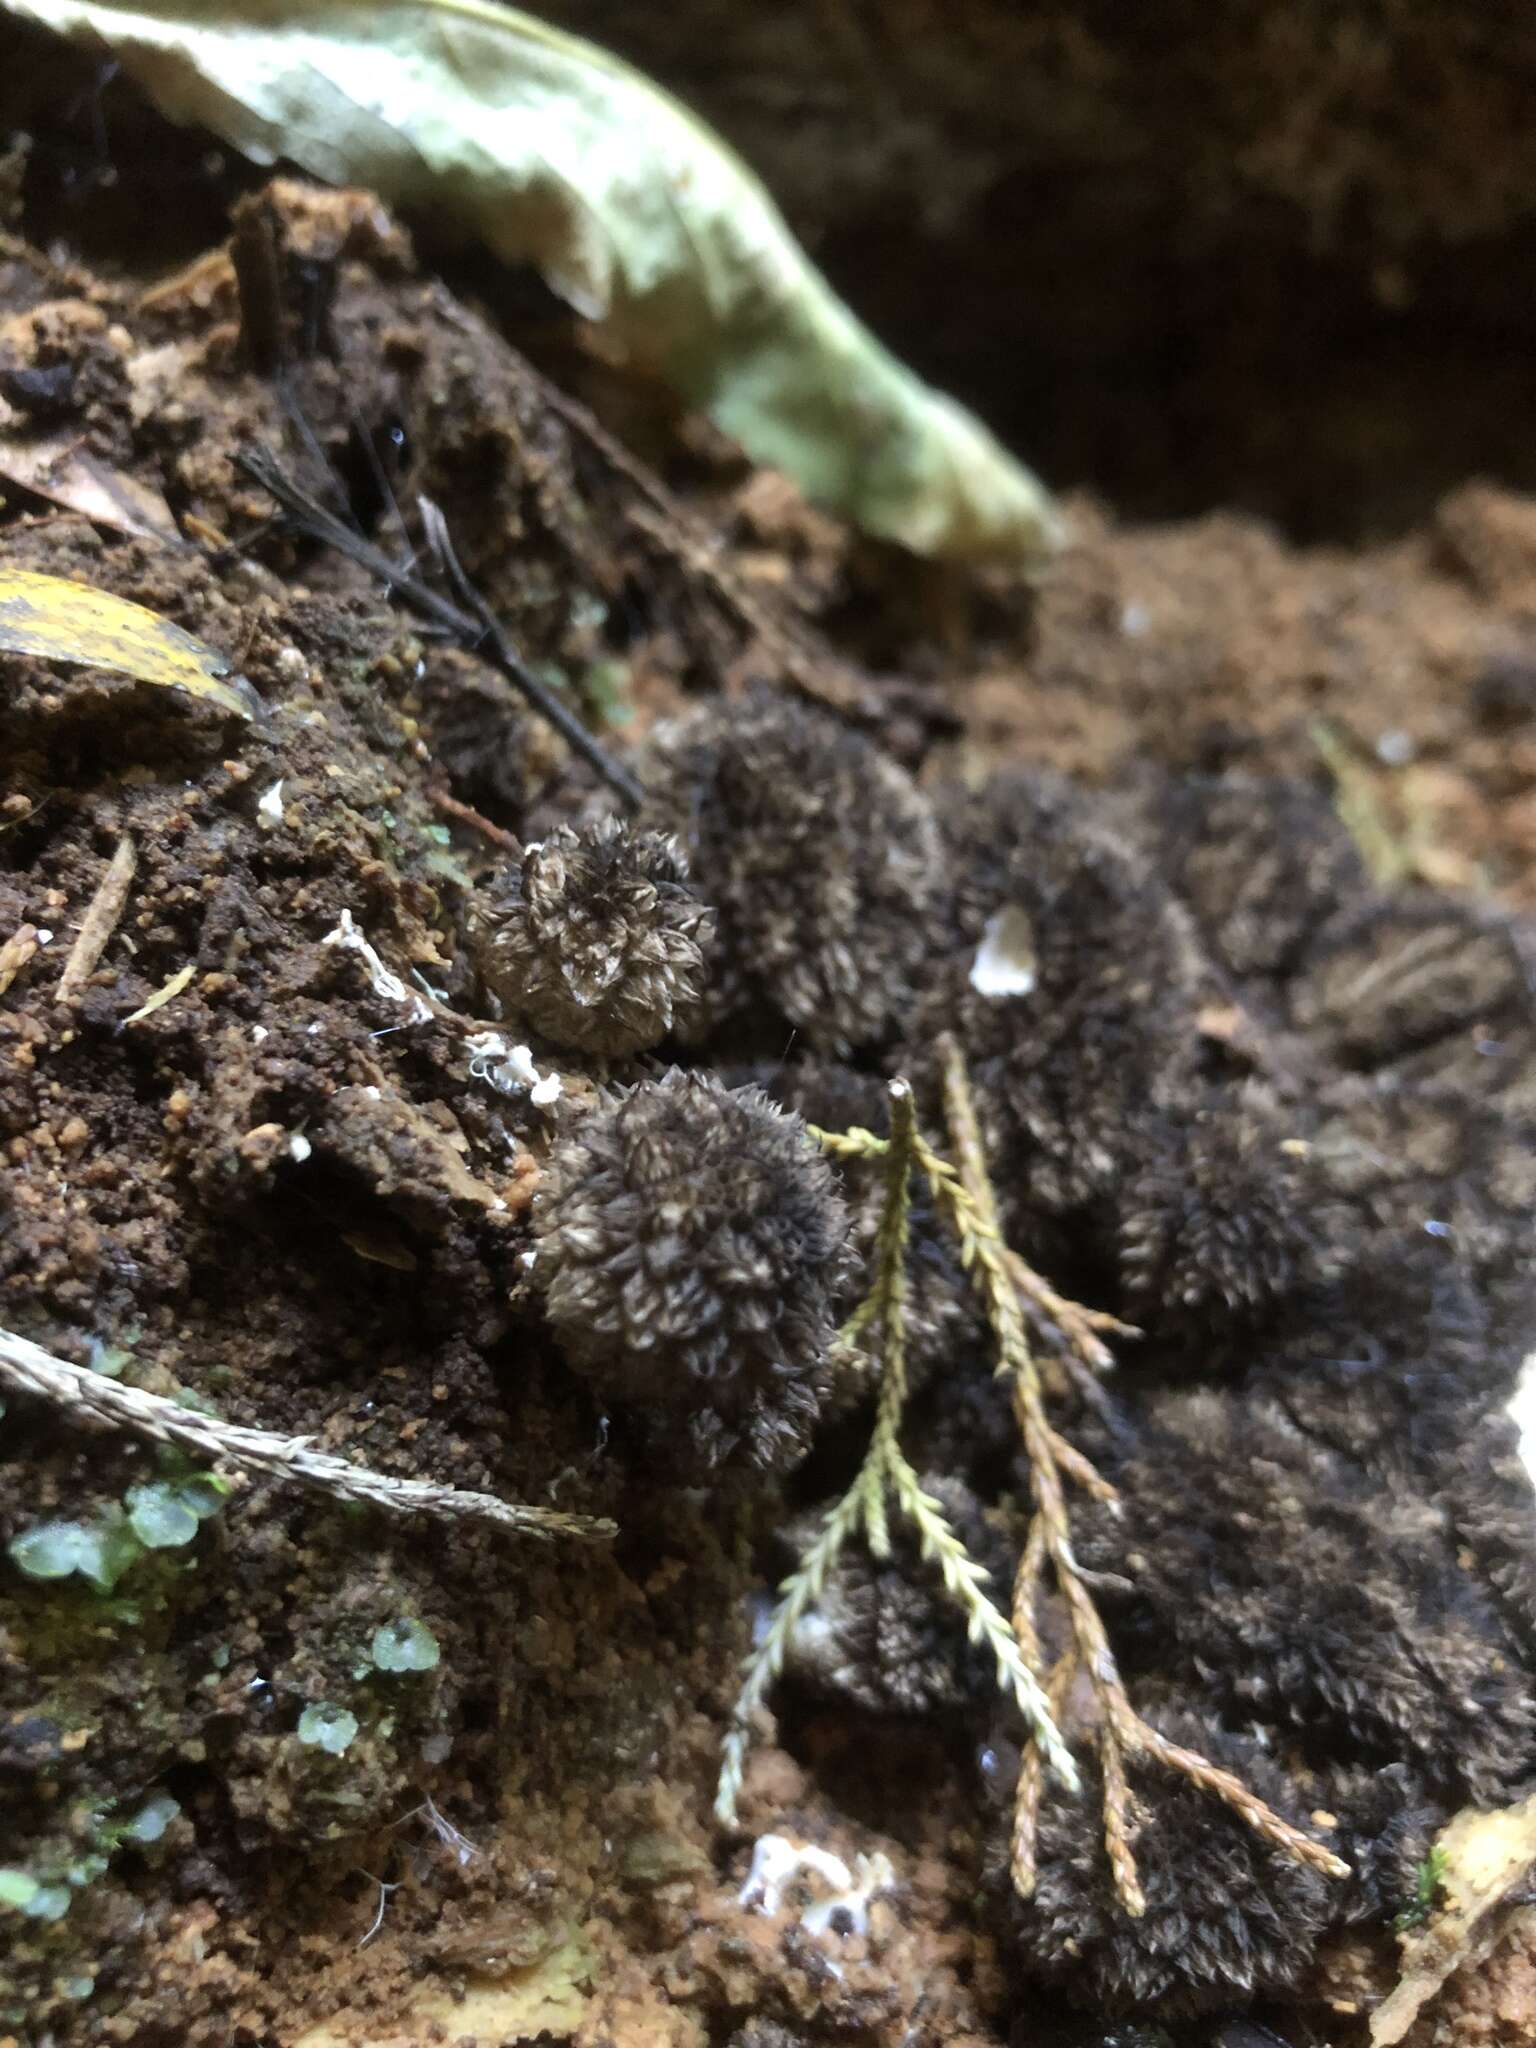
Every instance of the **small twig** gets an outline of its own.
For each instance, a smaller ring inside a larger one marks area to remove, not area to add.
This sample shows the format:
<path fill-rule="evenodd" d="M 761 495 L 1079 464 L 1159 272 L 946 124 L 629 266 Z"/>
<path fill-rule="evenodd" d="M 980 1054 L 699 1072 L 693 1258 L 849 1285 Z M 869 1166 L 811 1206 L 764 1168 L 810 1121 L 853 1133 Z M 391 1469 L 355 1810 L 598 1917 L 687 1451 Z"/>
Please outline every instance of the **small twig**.
<path fill-rule="evenodd" d="M 286 355 L 282 270 L 279 240 L 280 223 L 270 193 L 246 194 L 231 208 L 230 258 L 235 274 L 240 317 L 240 341 L 255 375 L 270 379 L 281 369 Z"/>
<path fill-rule="evenodd" d="M 397 1515 L 421 1515 L 446 1520 L 480 1519 L 521 1535 L 608 1540 L 618 1532 L 611 1521 L 499 1500 L 494 1496 L 425 1481 L 398 1479 L 309 1448 L 309 1440 L 207 1417 L 147 1391 L 122 1384 L 55 1357 L 29 1341 L 0 1328 L 0 1383 L 46 1402 L 68 1422 L 115 1433 L 126 1432 Z"/>
<path fill-rule="evenodd" d="M 55 990 L 54 1002 L 62 1004 L 73 1003 L 97 966 L 126 905 L 136 869 L 136 853 L 131 837 L 126 833 L 121 837 L 87 910 Z"/>
<path fill-rule="evenodd" d="M 1043 1766 L 1037 1745 L 1031 1741 L 1025 1746 L 1020 1761 L 1020 1774 L 1016 1790 L 1010 1849 L 1010 1875 L 1019 1897 L 1027 1899 L 1033 1895 L 1038 1863 L 1038 1818 L 1043 1789 Z M 1077 1672 L 1076 1653 L 1069 1649 L 1059 1658 L 1045 1682 L 1047 1699 L 1058 1725 L 1064 1720 L 1068 1693 Z"/>
<path fill-rule="evenodd" d="M 1393 828 L 1370 771 L 1335 727 L 1325 719 L 1315 719 L 1309 727 L 1309 736 L 1334 782 L 1334 809 L 1352 838 L 1373 881 L 1387 887 L 1412 875 L 1415 863 L 1413 852 Z"/>
<path fill-rule="evenodd" d="M 1252 1830 L 1293 1857 L 1328 1876 L 1341 1879 L 1350 1875 L 1350 1866 L 1323 1845 L 1285 1821 L 1254 1795 L 1236 1776 L 1210 1763 L 1197 1753 L 1173 1743 L 1132 1711 L 1127 1700 L 1121 1709 L 1122 1735 L 1128 1747 L 1145 1753 L 1230 1806 Z"/>
<path fill-rule="evenodd" d="M 1005 1253 L 1018 1290 L 1039 1316 L 1060 1331 L 1070 1350 L 1094 1376 L 1114 1369 L 1114 1357 L 1102 1340 L 1105 1335 L 1135 1338 L 1142 1332 L 1105 1311 L 1091 1309 L 1062 1296 L 1017 1253 L 1011 1250 Z"/>
<path fill-rule="evenodd" d="M 821 1531 L 797 1570 L 779 1586 L 780 1599 L 765 1639 L 744 1665 L 745 1680 L 733 1708 L 731 1722 L 724 1741 L 714 1812 L 722 1826 L 734 1826 L 753 1718 L 782 1672 L 795 1628 L 823 1592 L 833 1564 L 862 1518 L 863 1504 L 856 1486 L 843 1496 L 826 1515 Z"/>
<path fill-rule="evenodd" d="M 569 707 L 544 684 L 512 646 L 503 628 L 487 613 L 479 617 L 461 609 L 358 534 L 290 479 L 267 450 L 247 449 L 236 456 L 237 467 L 280 505 L 292 525 L 313 539 L 337 549 L 374 575 L 391 593 L 438 626 L 469 651 L 492 663 L 564 740 L 631 808 L 643 802 L 643 790 L 633 774 L 610 756 Z"/>
<path fill-rule="evenodd" d="M 522 844 L 513 833 L 496 824 L 477 810 L 437 786 L 427 791 L 429 801 L 441 815 L 457 820 L 480 834 L 513 858 L 520 858 L 523 851 Z"/>

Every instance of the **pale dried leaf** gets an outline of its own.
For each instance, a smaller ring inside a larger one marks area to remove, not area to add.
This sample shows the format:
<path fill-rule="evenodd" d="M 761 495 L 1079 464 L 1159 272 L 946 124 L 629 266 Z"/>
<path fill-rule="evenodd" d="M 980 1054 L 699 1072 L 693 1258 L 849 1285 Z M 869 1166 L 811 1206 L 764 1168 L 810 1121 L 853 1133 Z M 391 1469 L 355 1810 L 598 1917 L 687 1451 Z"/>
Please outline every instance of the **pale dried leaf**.
<path fill-rule="evenodd" d="M 136 1023 L 145 1019 L 169 1003 L 187 987 L 196 972 L 196 963 L 188 963 L 167 979 L 167 980 L 145 1003 L 123 1020 L 125 1025 Z"/>
<path fill-rule="evenodd" d="M 1536 1798 L 1532 1797 L 1511 1808 L 1488 1813 L 1468 1809 L 1457 1815 L 1437 1839 L 1445 1857 L 1440 1906 L 1423 1928 L 1404 1938 L 1400 1980 L 1371 2018 L 1371 2048 L 1391 2048 L 1403 2039 L 1419 2015 L 1455 1971 L 1482 1962 L 1508 1930 L 1510 1911 L 1504 1902 L 1536 1864 Z"/>
<path fill-rule="evenodd" d="M 181 538 L 165 498 L 130 475 L 103 462 L 82 445 L 78 434 L 46 436 L 0 436 L 0 478 L 96 523 L 122 532 L 178 543 Z"/>
<path fill-rule="evenodd" d="M 145 0 L 133 7 L 96 0 L 0 0 L 13 12 L 75 37 L 100 38 L 171 119 L 200 123 L 260 163 L 285 158 L 330 181 L 368 185 L 395 204 L 430 202 L 453 213 L 501 258 L 536 263 L 557 293 L 656 368 L 761 463 L 787 472 L 809 495 L 871 531 L 928 554 L 1033 556 L 1057 539 L 1057 520 L 1044 489 L 968 412 L 918 379 L 874 340 L 806 259 L 759 180 L 696 117 L 615 56 L 513 9 L 478 0 L 223 0 Z"/>
<path fill-rule="evenodd" d="M 468 1982 L 449 1991 L 429 1991 L 383 2022 L 348 2017 L 337 2023 L 314 2026 L 292 2040 L 289 2048 L 413 2048 L 436 2037 L 506 2044 L 571 2038 L 583 2021 L 599 1959 L 593 1945 L 579 1929 L 566 1935 L 528 1967 L 496 1970 L 494 1981 L 476 1981 L 472 1970 Z"/>

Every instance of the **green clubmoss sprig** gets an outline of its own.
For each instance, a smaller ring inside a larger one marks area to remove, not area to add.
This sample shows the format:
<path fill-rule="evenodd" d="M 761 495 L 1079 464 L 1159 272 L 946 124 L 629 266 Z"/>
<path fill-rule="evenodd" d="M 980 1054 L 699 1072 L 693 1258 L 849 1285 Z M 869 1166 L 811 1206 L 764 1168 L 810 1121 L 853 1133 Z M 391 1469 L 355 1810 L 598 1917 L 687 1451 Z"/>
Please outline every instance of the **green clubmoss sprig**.
<path fill-rule="evenodd" d="M 1048 1702 L 1061 1703 L 1076 1673 L 1085 1673 L 1098 1709 L 1094 1735 L 1103 1787 L 1103 1837 L 1118 1899 L 1128 1915 L 1138 1918 L 1147 1909 L 1132 1847 L 1135 1835 L 1127 1768 L 1130 1757 L 1142 1756 L 1185 1778 L 1232 1808 L 1256 1834 L 1297 1861 L 1338 1879 L 1350 1874 L 1343 1860 L 1277 1814 L 1234 1775 L 1170 1740 L 1137 1713 L 1130 1701 L 1102 1619 L 1073 1552 L 1067 1481 L 1114 1505 L 1116 1492 L 1047 1420 L 1041 1369 L 1028 1338 L 1021 1306 L 1020 1259 L 1004 1242 L 965 1065 L 957 1041 L 946 1033 L 938 1042 L 947 1117 L 958 1166 L 952 1166 L 917 1139 L 919 1157 L 960 1239 L 962 1262 L 982 1293 L 998 1350 L 997 1377 L 1007 1380 L 1030 1474 L 1036 1509 L 1015 1580 L 1012 1625 L 1015 1638 Z M 1016 1794 L 1010 1865 L 1015 1890 L 1026 1899 L 1034 1890 L 1042 1771 L 1032 1754 L 1040 1742 L 1032 1729 Z M 1047 1565 L 1067 1612 L 1071 1644 L 1047 1674 L 1034 1615 Z"/>
<path fill-rule="evenodd" d="M 1031 1320 L 1052 1336 L 1056 1384 L 1069 1377 L 1090 1386 L 1108 1361 L 1103 1336 L 1127 1327 L 1060 1296 L 1005 1242 L 959 1043 L 946 1034 L 937 1045 L 954 1161 L 943 1158 L 918 1132 L 911 1088 L 902 1080 L 890 1084 L 891 1130 L 888 1139 L 859 1128 L 840 1133 L 809 1127 L 831 1158 L 884 1160 L 887 1178 L 869 1292 L 842 1326 L 834 1347 L 846 1357 L 869 1355 L 878 1385 L 874 1427 L 860 1470 L 786 1580 L 763 1641 L 748 1656 L 725 1744 L 714 1812 L 723 1825 L 734 1825 L 754 1714 L 784 1669 L 795 1629 L 821 1599 L 842 1550 L 860 1534 L 878 1561 L 891 1557 L 890 1506 L 913 1523 L 924 1559 L 938 1567 L 946 1593 L 966 1615 L 969 1638 L 992 1651 L 1000 1690 L 1017 1700 L 1027 1723 L 1011 1840 L 1010 1872 L 1019 1896 L 1030 1898 L 1036 1883 L 1040 1805 L 1047 1775 L 1074 1793 L 1081 1779 L 1059 1725 L 1074 1680 L 1085 1676 L 1097 1708 L 1092 1733 L 1102 1788 L 1102 1836 L 1119 1905 L 1134 1919 L 1147 1910 L 1134 1850 L 1137 1829 L 1128 1774 L 1133 1757 L 1159 1764 L 1229 1806 L 1255 1834 L 1297 1862 L 1335 1878 L 1349 1875 L 1349 1865 L 1272 1809 L 1235 1775 L 1153 1728 L 1132 1706 L 1101 1616 L 1073 1549 L 1069 1485 L 1115 1508 L 1116 1490 L 1048 1418 L 1046 1372 L 1028 1334 Z M 1007 1383 L 1030 1477 L 1034 1508 L 1015 1578 L 1009 1616 L 983 1590 L 988 1575 L 969 1553 L 900 1447 L 906 1392 L 905 1317 L 912 1171 L 923 1172 L 959 1243 L 961 1262 L 981 1296 L 995 1343 L 997 1377 Z M 1069 1645 L 1048 1669 L 1036 1612 L 1048 1573 L 1067 1614 Z"/>
<path fill-rule="evenodd" d="M 1044 1689 L 1022 1653 L 1009 1620 L 983 1590 L 989 1573 L 971 1557 L 935 1498 L 924 1490 L 899 1441 L 907 1393 L 904 1327 L 912 1172 L 920 1154 L 911 1088 L 900 1079 L 890 1085 L 891 1133 L 887 1140 L 859 1128 L 839 1135 L 812 1128 L 812 1135 L 832 1157 L 883 1157 L 887 1169 L 884 1204 L 876 1240 L 872 1288 L 838 1333 L 837 1347 L 845 1352 L 874 1336 L 879 1378 L 875 1421 L 865 1458 L 850 1488 L 830 1510 L 800 1565 L 780 1586 L 780 1599 L 766 1635 L 744 1664 L 744 1679 L 726 1739 L 714 1811 L 723 1825 L 734 1825 L 753 1715 L 782 1671 L 795 1628 L 820 1598 L 839 1554 L 861 1530 L 874 1558 L 891 1557 L 890 1505 L 906 1516 L 916 1530 L 922 1555 L 938 1569 L 945 1592 L 965 1615 L 969 1639 L 992 1652 L 1000 1689 L 1016 1699 L 1047 1766 L 1068 1790 L 1078 1790 L 1078 1772 L 1050 1710 Z"/>

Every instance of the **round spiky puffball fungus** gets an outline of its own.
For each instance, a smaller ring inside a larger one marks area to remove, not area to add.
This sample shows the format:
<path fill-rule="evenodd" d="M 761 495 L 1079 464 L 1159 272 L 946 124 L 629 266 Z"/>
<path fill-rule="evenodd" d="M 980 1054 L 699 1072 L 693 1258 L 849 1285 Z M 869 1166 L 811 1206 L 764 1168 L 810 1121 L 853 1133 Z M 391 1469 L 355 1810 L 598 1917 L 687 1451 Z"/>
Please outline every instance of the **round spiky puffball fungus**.
<path fill-rule="evenodd" d="M 710 1075 L 673 1069 L 656 1081 L 642 1083 L 590 1114 L 552 1157 L 536 1207 L 537 1262 L 548 1314 L 570 1364 L 671 1450 L 682 1439 L 695 1465 L 710 1469 L 732 1461 L 777 1470 L 803 1451 L 828 1389 L 826 1355 L 834 1330 L 833 1304 L 844 1275 L 848 1222 L 829 1167 L 798 1118 L 779 1111 L 755 1087 L 731 1091 Z"/>
<path fill-rule="evenodd" d="M 763 696 L 701 712 L 657 729 L 647 750 L 645 820 L 678 835 L 719 918 L 720 972 L 709 1010 L 721 1018 L 752 1005 L 768 1008 L 797 1029 L 809 1045 L 834 1053 L 878 1043 L 892 1035 L 906 1014 L 932 934 L 942 867 L 940 835 L 928 801 L 905 772 L 864 737 L 796 702 Z"/>
<path fill-rule="evenodd" d="M 523 852 L 478 932 L 481 971 L 500 999 L 554 1045 L 616 1058 L 655 1046 L 690 1012 L 699 994 L 714 916 L 689 885 L 686 859 L 676 841 L 658 832 L 633 832 L 625 821 L 611 816 L 581 831 L 563 825 Z"/>
<path fill-rule="evenodd" d="M 1303 1975 L 1333 1909 L 1328 1880 L 1257 1837 L 1242 1818 L 1183 1777 L 1162 1777 L 1154 1787 L 1134 1785 L 1150 1808 L 1135 1837 L 1135 1855 L 1147 1904 L 1142 1918 L 1129 1917 L 1115 1893 L 1102 1838 L 1097 1762 L 1087 1760 L 1089 1785 L 1082 1801 L 1046 1800 L 1040 1813 L 1039 1872 L 1032 1899 L 1008 1899 L 1017 1959 L 1028 1976 L 1061 1983 L 1073 1997 L 1096 2002 L 1107 2012 L 1195 2013 L 1240 2005 L 1253 1996 L 1287 1990 Z M 1239 1776 L 1264 1802 L 1301 1822 L 1296 1788 L 1257 1741 L 1224 1733 L 1192 1717 L 1172 1716 L 1163 1723 L 1163 1732 Z"/>

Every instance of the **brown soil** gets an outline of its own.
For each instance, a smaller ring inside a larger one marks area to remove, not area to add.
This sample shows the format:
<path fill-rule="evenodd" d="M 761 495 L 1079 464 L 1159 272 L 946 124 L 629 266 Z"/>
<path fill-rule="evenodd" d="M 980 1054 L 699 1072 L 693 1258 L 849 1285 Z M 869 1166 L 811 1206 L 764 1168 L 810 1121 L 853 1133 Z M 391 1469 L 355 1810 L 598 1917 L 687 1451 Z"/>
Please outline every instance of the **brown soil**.
<path fill-rule="evenodd" d="M 470 1525 L 401 1537 L 269 1484 L 240 1490 L 188 1553 L 158 1554 L 107 1603 L 74 1583 L 0 1591 L 0 1750 L 14 1831 L 66 1861 L 93 1852 L 97 1814 L 166 1787 L 181 1809 L 158 1844 L 121 1847 L 57 1930 L 28 1925 L 0 2003 L 0 2039 L 319 2047 L 339 2014 L 358 2038 L 714 2048 L 751 2020 L 749 2043 L 968 2048 L 1086 2039 L 1043 2007 L 1013 2013 L 985 1915 L 974 1746 L 959 1735 L 803 1709 L 753 1762 L 738 1839 L 707 1820 L 721 1730 L 763 1581 L 754 1550 L 773 1517 L 763 1498 L 662 1489 L 621 1453 L 530 1308 L 521 1261 L 540 1160 L 590 1084 L 576 1073 L 551 1114 L 485 1088 L 453 1030 L 413 1024 L 327 936 L 347 911 L 395 970 L 473 1007 L 465 921 L 498 848 L 462 811 L 532 834 L 591 792 L 591 780 L 488 667 L 430 637 L 349 563 L 260 530 L 271 506 L 233 467 L 242 444 L 293 448 L 298 413 L 361 501 L 374 489 L 363 436 L 444 512 L 465 566 L 529 660 L 560 679 L 618 749 L 682 702 L 761 680 L 833 703 L 931 780 L 1014 756 L 1120 785 L 1156 767 L 1280 771 L 1335 791 L 1396 873 L 1529 908 L 1536 895 L 1536 504 L 1503 487 L 1463 481 L 1405 536 L 1380 547 L 1300 549 L 1240 512 L 1141 528 L 1087 496 L 1071 501 L 1073 541 L 1035 593 L 998 576 L 962 586 L 863 546 L 603 364 L 543 308 L 509 330 L 562 380 L 548 383 L 484 315 L 431 276 L 371 197 L 279 187 L 273 216 L 297 267 L 335 280 L 331 350 L 309 350 L 292 315 L 286 383 L 251 369 L 232 263 L 222 246 L 100 260 L 45 162 L 0 249 L 0 394 L 35 429 L 48 388 L 97 462 L 160 496 L 192 546 L 120 531 L 1 483 L 0 562 L 82 579 L 152 607 L 228 652 L 266 707 L 257 722 L 105 673 L 6 656 L 0 711 L 0 944 L 27 925 L 54 935 L 0 980 L 0 1320 L 65 1355 L 392 1472 L 615 1517 L 613 1551 L 513 1542 Z M 751 1837 L 769 1827 L 843 1855 L 888 1853 L 900 1882 L 838 1951 L 737 1905 Z M 18 1403 L 6 1417 L 0 1543 L 47 1514 L 88 1517 L 158 1471 L 147 1449 L 72 1435 Z M 1413 2041 L 1529 2039 L 1531 1958 L 1514 1943 Z M 81 996 L 57 1002 L 59 967 L 124 835 L 138 854 L 130 900 Z M 376 1629 L 419 1618 L 442 1649 L 431 1672 L 387 1676 L 366 1663 Z M 304 1705 L 347 1703 L 360 1732 L 338 1759 L 295 1738 Z M 1306 2042 L 1361 2040 L 1362 2017 L 1313 2005 L 1270 2019 Z M 650 456 L 674 488 L 622 455 L 569 388 Z M 223 169 L 192 185 L 196 223 L 242 183 Z M 133 1014 L 188 965 L 192 980 L 140 1022 Z M 1391 1979 L 1384 1941 L 1363 1995 Z"/>

